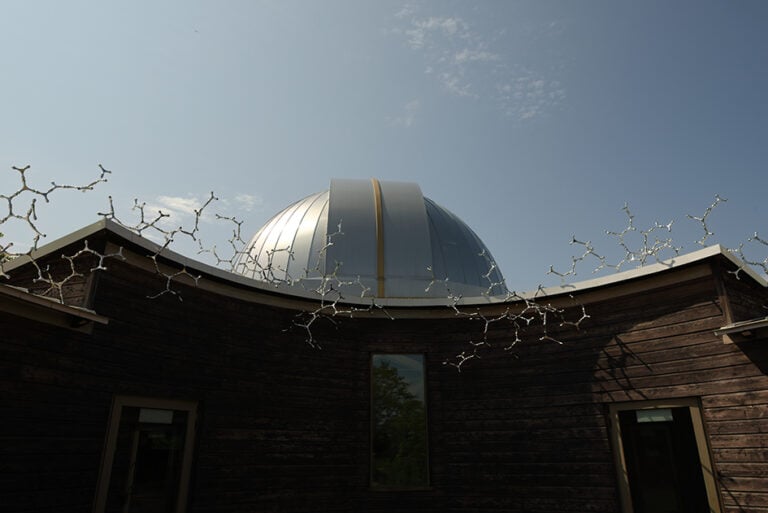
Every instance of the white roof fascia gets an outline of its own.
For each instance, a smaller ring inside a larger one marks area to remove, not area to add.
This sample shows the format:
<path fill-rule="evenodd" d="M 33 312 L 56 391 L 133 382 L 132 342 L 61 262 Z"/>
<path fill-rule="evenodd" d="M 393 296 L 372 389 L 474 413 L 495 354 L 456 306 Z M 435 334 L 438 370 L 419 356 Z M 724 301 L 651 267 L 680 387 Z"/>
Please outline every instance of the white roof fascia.
<path fill-rule="evenodd" d="M 743 321 L 735 322 L 722 327 L 713 332 L 717 336 L 729 335 L 730 334 L 759 329 L 768 327 L 768 317 L 760 318 Z"/>
<path fill-rule="evenodd" d="M 552 296 L 567 293 L 579 292 L 617 283 L 658 273 L 674 268 L 693 263 L 718 255 L 722 255 L 728 259 L 744 273 L 748 275 L 760 285 L 764 287 L 768 286 L 768 281 L 731 252 L 722 246 L 718 244 L 689 253 L 681 255 L 653 264 L 589 280 L 558 286 L 545 288 L 540 291 L 520 294 L 524 297 L 545 296 Z"/>

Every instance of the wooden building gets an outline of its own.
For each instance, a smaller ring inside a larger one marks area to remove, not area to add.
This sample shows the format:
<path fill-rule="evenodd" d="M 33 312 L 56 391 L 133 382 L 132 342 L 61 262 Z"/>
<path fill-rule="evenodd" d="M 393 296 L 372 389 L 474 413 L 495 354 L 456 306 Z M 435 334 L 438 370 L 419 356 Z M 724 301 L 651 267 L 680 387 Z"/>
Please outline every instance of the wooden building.
<path fill-rule="evenodd" d="M 109 511 L 280 512 L 762 512 L 768 510 L 768 329 L 766 283 L 719 247 L 707 248 L 671 261 L 556 290 L 535 301 L 580 324 L 543 323 L 540 315 L 519 333 L 510 319 L 527 307 L 525 300 L 457 301 L 381 299 L 370 309 L 364 300 L 334 303 L 337 313 L 306 323 L 327 301 L 200 264 L 169 252 L 151 258 L 158 247 L 109 221 L 102 221 L 40 250 L 33 265 L 20 259 L 7 267 L 10 277 L 0 290 L 0 512 Z M 50 285 L 39 281 L 38 268 L 60 284 L 58 301 L 40 296 Z M 488 341 L 460 371 L 445 362 L 474 350 L 479 339 Z M 321 348 L 306 343 L 309 333 Z"/>

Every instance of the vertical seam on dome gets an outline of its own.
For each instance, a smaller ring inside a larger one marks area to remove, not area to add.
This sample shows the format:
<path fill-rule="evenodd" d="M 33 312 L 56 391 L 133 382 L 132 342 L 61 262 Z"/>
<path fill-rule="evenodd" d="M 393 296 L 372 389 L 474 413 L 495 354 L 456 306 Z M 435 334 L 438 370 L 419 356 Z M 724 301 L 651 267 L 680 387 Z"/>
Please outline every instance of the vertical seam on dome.
<path fill-rule="evenodd" d="M 373 178 L 371 180 L 373 187 L 376 221 L 377 258 L 377 297 L 385 297 L 385 285 L 384 244 L 383 221 L 382 198 L 380 184 L 377 179 Z"/>
<path fill-rule="evenodd" d="M 326 270 L 325 263 L 325 252 L 323 249 L 328 242 L 328 212 L 330 200 L 330 190 L 318 194 L 317 199 L 320 200 L 322 205 L 317 215 L 317 219 L 310 238 L 307 259 L 307 269 L 305 275 L 308 278 L 312 272 L 316 271 L 318 275 L 325 275 Z M 318 235 L 318 229 L 322 235 L 322 238 L 316 247 L 315 243 Z M 316 258 L 316 265 L 313 266 L 313 258 Z M 325 212 L 325 219 L 323 223 L 323 216 Z"/>

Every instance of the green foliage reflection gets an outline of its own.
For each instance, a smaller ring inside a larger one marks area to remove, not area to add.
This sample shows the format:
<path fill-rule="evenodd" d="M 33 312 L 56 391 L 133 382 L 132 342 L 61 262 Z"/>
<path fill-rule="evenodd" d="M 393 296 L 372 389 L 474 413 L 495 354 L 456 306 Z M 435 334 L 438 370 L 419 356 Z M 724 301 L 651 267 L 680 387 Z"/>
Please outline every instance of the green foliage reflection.
<path fill-rule="evenodd" d="M 382 355 L 374 356 L 372 371 L 372 415 L 373 419 L 372 464 L 372 483 L 374 487 L 391 488 L 403 488 L 424 487 L 428 485 L 427 447 L 426 434 L 426 417 L 424 400 L 416 396 L 410 389 L 423 389 L 423 369 L 413 373 L 410 380 L 401 375 L 396 367 Z M 416 360 L 420 363 L 422 356 L 407 356 Z"/>
<path fill-rule="evenodd" d="M 6 261 L 10 260 L 10 259 L 5 250 L 5 248 L 2 243 L 1 241 L 0 244 L 0 264 Z M 5 235 L 1 232 L 0 232 L 0 238 L 1 240 L 4 236 Z"/>

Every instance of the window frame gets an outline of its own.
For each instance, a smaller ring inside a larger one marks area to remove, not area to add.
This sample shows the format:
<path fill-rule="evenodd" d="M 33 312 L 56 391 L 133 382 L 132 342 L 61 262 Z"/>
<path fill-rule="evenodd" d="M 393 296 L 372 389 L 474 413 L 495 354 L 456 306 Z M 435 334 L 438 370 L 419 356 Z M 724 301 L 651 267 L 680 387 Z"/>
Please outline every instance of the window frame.
<path fill-rule="evenodd" d="M 413 491 L 427 491 L 432 490 L 429 427 L 429 411 L 427 379 L 427 353 L 421 352 L 371 351 L 369 355 L 369 467 L 369 489 L 374 492 Z M 373 393 L 374 381 L 373 377 L 374 357 L 379 356 L 421 356 L 422 375 L 424 394 L 423 402 L 424 406 L 424 426 L 426 465 L 426 484 L 418 486 L 396 486 L 375 485 L 374 480 L 374 456 L 373 443 L 375 432 L 374 428 L 373 401 Z"/>
<path fill-rule="evenodd" d="M 105 441 L 92 513 L 103 513 L 106 505 L 120 426 L 124 407 L 184 411 L 188 415 L 181 463 L 175 513 L 182 513 L 186 511 L 187 505 L 197 418 L 197 402 L 193 401 L 133 396 L 115 396 L 112 403 L 109 420 L 107 434 Z"/>
<path fill-rule="evenodd" d="M 691 421 L 709 507 L 710 513 L 721 513 L 722 506 L 707 436 L 701 412 L 701 404 L 699 398 L 690 397 L 661 400 L 649 400 L 615 403 L 609 404 L 608 412 L 610 424 L 609 429 L 617 479 L 622 513 L 634 513 L 624 450 L 619 419 L 619 412 L 673 408 L 688 408 L 691 417 Z"/>

